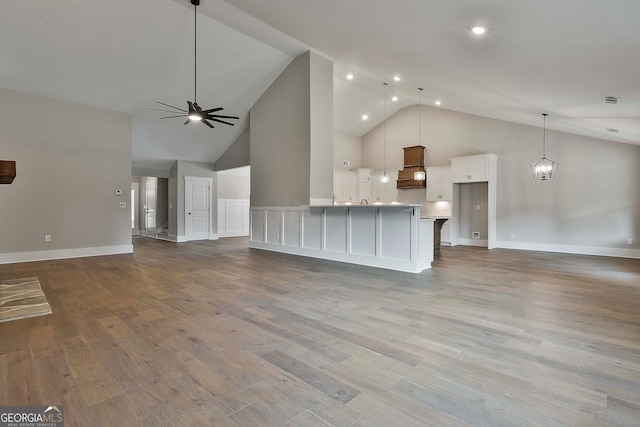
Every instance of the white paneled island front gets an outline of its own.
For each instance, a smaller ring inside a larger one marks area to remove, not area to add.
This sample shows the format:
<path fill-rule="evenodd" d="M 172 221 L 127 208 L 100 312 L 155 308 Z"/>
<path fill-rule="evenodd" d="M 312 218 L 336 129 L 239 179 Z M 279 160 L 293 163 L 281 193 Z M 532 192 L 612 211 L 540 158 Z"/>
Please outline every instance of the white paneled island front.
<path fill-rule="evenodd" d="M 420 218 L 420 205 L 391 205 L 341 205 L 286 207 L 251 207 L 250 247 L 305 256 L 408 272 L 417 273 L 429 268 L 433 259 L 433 245 L 434 219 Z"/>

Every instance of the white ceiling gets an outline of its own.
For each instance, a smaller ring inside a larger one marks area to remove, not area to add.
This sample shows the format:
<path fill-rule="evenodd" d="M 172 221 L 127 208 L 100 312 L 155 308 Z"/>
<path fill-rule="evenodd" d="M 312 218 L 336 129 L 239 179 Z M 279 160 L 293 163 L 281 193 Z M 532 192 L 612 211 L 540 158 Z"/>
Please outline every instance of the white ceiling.
<path fill-rule="evenodd" d="M 388 114 L 418 102 L 417 87 L 423 87 L 422 102 L 427 105 L 440 98 L 443 108 L 536 126 L 542 125 L 541 112 L 549 113 L 548 128 L 640 145 L 640 27 L 636 22 L 640 12 L 639 0 L 445 0 L 269 0 L 201 0 L 198 17 L 198 103 L 205 108 L 225 106 L 224 114 L 241 116 L 236 127 L 221 125 L 212 130 L 201 124 L 182 125 L 183 119 L 158 119 L 163 113 L 147 109 L 157 107 L 156 100 L 181 107 L 193 98 L 193 8 L 189 0 L 26 0 L 0 2 L 0 87 L 133 113 L 133 166 L 166 168 L 176 159 L 214 162 L 248 125 L 248 110 L 292 58 L 310 48 L 334 60 L 335 129 L 361 136 L 384 119 L 383 82 L 389 82 L 388 95 L 399 95 L 398 103 L 389 102 Z M 468 28 L 479 23 L 489 28 L 484 38 L 473 37 Z M 619 105 L 604 104 L 602 95 L 620 96 Z M 355 73 L 352 82 L 345 79 L 347 72 Z M 367 122 L 359 119 L 365 112 L 371 117 Z M 393 74 L 402 77 L 399 83 L 392 81 Z"/>

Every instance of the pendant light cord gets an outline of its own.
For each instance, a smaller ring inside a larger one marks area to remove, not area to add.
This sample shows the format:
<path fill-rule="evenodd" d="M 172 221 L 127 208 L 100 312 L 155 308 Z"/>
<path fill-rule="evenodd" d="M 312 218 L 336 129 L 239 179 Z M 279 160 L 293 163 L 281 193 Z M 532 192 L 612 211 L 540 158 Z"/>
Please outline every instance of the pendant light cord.
<path fill-rule="evenodd" d="M 388 84 L 383 82 L 384 86 L 384 110 L 383 133 L 383 173 L 386 178 L 386 161 L 387 141 L 387 132 L 386 128 L 387 114 L 387 88 Z"/>
<path fill-rule="evenodd" d="M 421 101 L 421 95 L 423 88 L 418 88 L 419 92 L 419 136 L 418 144 L 420 147 L 421 143 L 421 110 L 422 112 L 421 106 L 422 108 Z"/>
<path fill-rule="evenodd" d="M 198 104 L 197 103 L 197 5 L 194 4 L 194 103 Z"/>
<path fill-rule="evenodd" d="M 541 114 L 543 115 L 543 159 L 546 159 L 546 118 L 548 114 L 545 113 Z"/>

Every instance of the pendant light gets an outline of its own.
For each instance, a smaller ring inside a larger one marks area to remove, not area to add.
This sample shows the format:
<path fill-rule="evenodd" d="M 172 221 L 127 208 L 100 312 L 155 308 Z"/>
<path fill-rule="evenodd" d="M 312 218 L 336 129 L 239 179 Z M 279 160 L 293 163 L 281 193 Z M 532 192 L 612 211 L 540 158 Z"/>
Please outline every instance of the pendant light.
<path fill-rule="evenodd" d="M 387 112 L 387 88 L 388 84 L 383 82 L 384 88 L 384 109 L 383 132 L 383 174 L 380 178 L 381 183 L 389 183 L 389 178 L 386 173 L 386 162 L 387 140 L 386 130 Z"/>
<path fill-rule="evenodd" d="M 423 88 L 418 88 L 419 92 L 419 112 L 418 143 L 419 147 L 421 144 L 421 95 Z M 414 177 L 412 178 L 416 181 L 424 181 L 426 178 L 426 174 L 424 170 L 420 171 L 418 171 L 414 172 Z"/>
<path fill-rule="evenodd" d="M 542 158 L 537 162 L 531 165 L 534 179 L 541 181 L 551 180 L 556 175 L 559 163 L 546 158 L 546 118 L 549 114 L 543 113 L 543 147 Z"/>

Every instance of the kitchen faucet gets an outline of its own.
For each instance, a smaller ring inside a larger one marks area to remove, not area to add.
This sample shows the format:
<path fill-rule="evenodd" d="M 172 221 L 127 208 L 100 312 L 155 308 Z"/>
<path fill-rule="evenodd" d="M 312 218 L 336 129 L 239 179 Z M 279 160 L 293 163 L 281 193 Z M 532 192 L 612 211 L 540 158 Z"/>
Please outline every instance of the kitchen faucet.
<path fill-rule="evenodd" d="M 368 201 L 365 197 L 365 199 L 362 199 L 360 203 L 362 204 L 360 205 L 368 205 Z"/>

